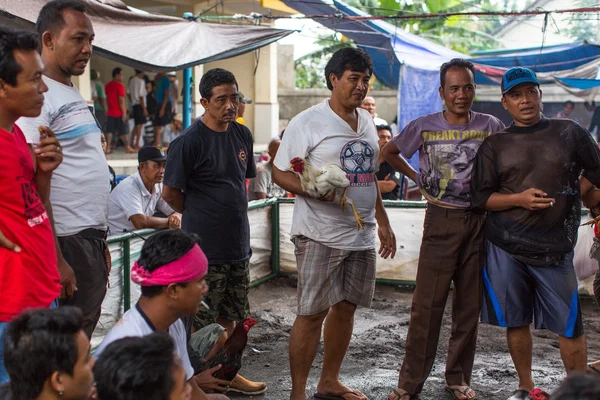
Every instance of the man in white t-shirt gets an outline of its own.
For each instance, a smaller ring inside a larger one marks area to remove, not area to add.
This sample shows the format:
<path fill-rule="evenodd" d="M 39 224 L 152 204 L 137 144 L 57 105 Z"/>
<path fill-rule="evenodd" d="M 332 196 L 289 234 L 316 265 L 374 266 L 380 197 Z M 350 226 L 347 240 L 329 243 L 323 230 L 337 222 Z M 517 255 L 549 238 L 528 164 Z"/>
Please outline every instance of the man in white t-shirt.
<path fill-rule="evenodd" d="M 230 383 L 211 377 L 219 368 L 210 369 L 195 376 L 188 352 L 186 328 L 181 318 L 194 316 L 199 310 L 201 302 L 208 290 L 208 286 L 205 280 L 209 262 L 197 243 L 197 236 L 188 234 L 180 230 L 170 230 L 156 233 L 145 241 L 140 257 L 131 270 L 131 280 L 141 286 L 141 296 L 136 305 L 125 313 L 121 319 L 108 333 L 94 354 L 96 360 L 110 343 L 125 337 L 145 336 L 157 331 L 167 331 L 174 341 L 175 351 L 180 358 L 186 373 L 186 379 L 192 388 L 191 400 L 228 399 L 220 395 L 206 395 L 199 387 L 226 386 Z M 211 332 L 214 326 L 210 325 L 193 335 L 202 335 L 203 331 Z M 215 354 L 218 349 L 212 349 L 208 354 Z M 218 339 L 213 346 L 217 346 Z"/>
<path fill-rule="evenodd" d="M 143 125 L 145 124 L 148 117 L 148 112 L 146 106 L 146 98 L 147 94 L 146 87 L 146 83 L 144 79 L 144 72 L 139 70 L 135 70 L 135 76 L 128 82 L 128 91 L 132 106 L 132 112 L 135 126 L 132 131 L 130 146 L 136 149 L 140 149 L 141 147 L 139 142 Z"/>
<path fill-rule="evenodd" d="M 111 193 L 109 203 L 109 227 L 111 235 L 132 230 L 150 228 L 155 229 L 163 229 L 168 228 L 179 229 L 181 222 L 181 215 L 173 210 L 161 197 L 166 155 L 164 151 L 152 146 L 145 146 L 138 153 L 138 172 L 126 178 Z M 168 217 L 153 217 L 158 210 Z"/>
<path fill-rule="evenodd" d="M 378 163 L 378 138 L 371 115 L 359 106 L 366 95 L 373 68 L 369 55 L 361 49 L 345 48 L 333 54 L 325 69 L 327 84 L 332 93 L 329 99 L 301 113 L 290 121 L 275 160 L 272 173 L 274 182 L 284 189 L 297 195 L 292 222 L 292 238 L 295 244 L 298 270 L 298 314 L 292 329 L 290 340 L 290 363 L 292 378 L 291 400 L 305 400 L 307 379 L 318 348 L 323 322 L 327 316 L 325 327 L 325 358 L 315 398 L 332 398 L 336 396 L 345 400 L 363 400 L 367 398 L 359 391 L 348 388 L 339 381 L 339 371 L 352 334 L 354 314 L 357 306 L 370 306 L 375 287 L 376 231 L 382 243 L 378 253 L 383 257 L 394 256 L 396 249 L 395 239 L 379 192 L 375 175 Z M 335 192 L 318 199 L 310 197 L 302 188 L 299 178 L 290 169 L 290 161 L 296 157 L 304 158 L 316 169 L 333 163 L 345 170 L 350 183 L 346 196 L 354 201 L 356 209 L 364 218 L 364 230 L 357 230 L 356 221 L 352 212 L 342 211 L 338 204 L 332 203 Z"/>
<path fill-rule="evenodd" d="M 102 303 L 107 287 L 110 256 L 106 242 L 109 187 L 109 174 L 101 144 L 101 132 L 92 113 L 86 102 L 71 81 L 71 77 L 82 75 L 91 57 L 94 32 L 90 19 L 86 16 L 84 3 L 77 1 L 49 1 L 40 11 L 36 25 L 42 44 L 42 59 L 45 66 L 43 80 L 48 87 L 41 115 L 36 118 L 20 118 L 17 123 L 31 144 L 39 142 L 39 126 L 48 126 L 56 135 L 63 149 L 63 163 L 53 172 L 50 199 L 54 221 L 55 234 L 58 238 L 57 250 L 59 269 L 72 266 L 77 280 L 76 292 L 66 290 L 60 305 L 72 305 L 81 308 L 84 315 L 84 330 L 90 338 L 100 316 Z"/>
<path fill-rule="evenodd" d="M 376 111 L 376 103 L 374 97 L 370 96 L 366 96 L 362 102 L 360 107 L 368 111 L 371 115 L 376 126 L 387 125 L 388 125 L 386 121 L 383 119 L 377 116 Z"/>

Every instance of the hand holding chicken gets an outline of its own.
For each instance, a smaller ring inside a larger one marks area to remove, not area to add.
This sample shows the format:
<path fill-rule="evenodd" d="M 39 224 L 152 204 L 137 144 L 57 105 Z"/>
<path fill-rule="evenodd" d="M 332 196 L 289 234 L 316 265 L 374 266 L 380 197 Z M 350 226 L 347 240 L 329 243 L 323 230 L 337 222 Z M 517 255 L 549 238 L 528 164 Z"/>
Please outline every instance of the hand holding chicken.
<path fill-rule="evenodd" d="M 345 172 L 338 166 L 334 164 L 328 164 L 319 169 L 314 167 L 306 160 L 302 158 L 296 157 L 290 161 L 290 167 L 293 171 L 300 179 L 303 191 L 314 198 L 321 199 L 336 193 L 332 201 L 339 203 L 343 212 L 345 212 L 346 204 L 350 205 L 357 224 L 357 229 L 363 229 L 364 219 L 356 209 L 353 201 L 346 196 L 348 188 L 350 184 Z"/>

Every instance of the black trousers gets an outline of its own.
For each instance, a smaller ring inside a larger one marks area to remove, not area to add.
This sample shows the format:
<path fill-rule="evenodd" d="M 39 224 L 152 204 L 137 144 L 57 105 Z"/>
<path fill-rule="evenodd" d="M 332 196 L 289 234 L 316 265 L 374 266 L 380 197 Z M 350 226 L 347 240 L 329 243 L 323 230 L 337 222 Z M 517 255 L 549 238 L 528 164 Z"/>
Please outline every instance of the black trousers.
<path fill-rule="evenodd" d="M 69 300 L 61 300 L 60 306 L 66 305 L 75 306 L 81 309 L 83 313 L 83 329 L 90 339 L 101 315 L 101 306 L 107 291 L 108 275 L 108 269 L 106 257 L 107 246 L 106 239 L 106 232 L 94 229 L 87 229 L 74 235 L 58 237 L 59 244 L 64 257 L 74 271 L 78 289 Z"/>

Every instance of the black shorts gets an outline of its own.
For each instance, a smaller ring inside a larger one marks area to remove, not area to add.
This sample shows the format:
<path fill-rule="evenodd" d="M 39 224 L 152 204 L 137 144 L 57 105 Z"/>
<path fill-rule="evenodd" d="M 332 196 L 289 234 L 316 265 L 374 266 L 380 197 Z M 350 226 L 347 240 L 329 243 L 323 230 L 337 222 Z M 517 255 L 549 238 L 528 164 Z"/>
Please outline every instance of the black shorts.
<path fill-rule="evenodd" d="M 108 274 L 107 260 L 106 256 L 107 244 L 105 238 L 107 233 L 94 229 L 87 229 L 75 235 L 57 237 L 63 256 L 73 269 L 77 282 L 78 289 L 70 299 L 60 301 L 60 305 L 68 305 L 75 306 L 81 309 L 83 314 L 83 329 L 90 339 L 101 314 L 101 307 L 107 290 Z"/>
<path fill-rule="evenodd" d="M 133 118 L 136 126 L 137 125 L 142 125 L 146 122 L 146 118 L 144 115 L 143 109 L 142 109 L 141 105 L 137 104 L 138 105 L 133 105 L 132 110 Z"/>
<path fill-rule="evenodd" d="M 165 107 L 165 111 L 163 117 L 160 117 L 160 106 L 158 106 L 154 117 L 153 124 L 155 126 L 162 127 L 167 125 L 172 122 L 172 103 L 168 102 Z"/>
<path fill-rule="evenodd" d="M 118 134 L 119 136 L 129 134 L 129 127 L 128 123 L 124 122 L 121 117 L 112 117 L 108 116 L 106 123 L 105 132 L 109 134 Z"/>

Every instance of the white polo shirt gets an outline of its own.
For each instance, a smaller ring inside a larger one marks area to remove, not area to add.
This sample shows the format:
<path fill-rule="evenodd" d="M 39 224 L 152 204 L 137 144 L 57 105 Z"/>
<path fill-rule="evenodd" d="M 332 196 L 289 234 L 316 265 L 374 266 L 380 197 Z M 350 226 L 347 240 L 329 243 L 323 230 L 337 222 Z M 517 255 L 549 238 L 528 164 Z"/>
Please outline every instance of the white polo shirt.
<path fill-rule="evenodd" d="M 136 229 L 130 220 L 133 215 L 142 214 L 146 216 L 153 216 L 157 209 L 168 216 L 175 211 L 161 198 L 163 184 L 159 183 L 154 186 L 151 194 L 145 186 L 139 172 L 127 177 L 127 178 L 117 185 L 115 189 L 111 192 L 109 202 L 109 218 L 108 222 L 111 235 L 122 233 L 124 231 L 132 231 Z"/>

